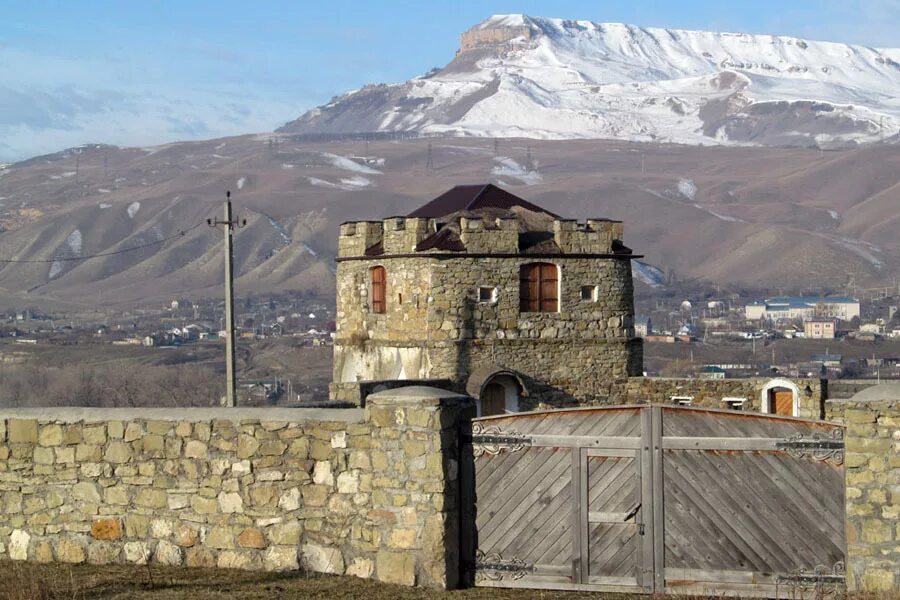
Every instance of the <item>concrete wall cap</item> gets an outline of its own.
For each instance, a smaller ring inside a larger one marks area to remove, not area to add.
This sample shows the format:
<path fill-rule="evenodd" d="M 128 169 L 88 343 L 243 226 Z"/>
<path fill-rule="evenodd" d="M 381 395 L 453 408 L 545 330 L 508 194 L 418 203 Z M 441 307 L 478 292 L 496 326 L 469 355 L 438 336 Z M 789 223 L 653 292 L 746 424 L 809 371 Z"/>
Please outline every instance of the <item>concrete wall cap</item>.
<path fill-rule="evenodd" d="M 462 401 L 471 400 L 468 396 L 447 390 L 426 386 L 409 386 L 406 387 L 384 390 L 368 395 L 366 399 L 366 404 L 376 404 L 380 405 L 389 404 L 395 405 L 399 404 L 412 405 L 418 404 L 425 405 L 437 405 L 443 401 L 452 400 Z"/>
<path fill-rule="evenodd" d="M 891 382 L 889 383 L 883 383 L 863 390 L 854 395 L 849 401 L 856 402 L 863 401 L 867 402 L 882 401 L 892 401 L 890 400 L 900 401 L 900 382 Z"/>
<path fill-rule="evenodd" d="M 200 407 L 188 408 L 106 408 L 84 407 L 42 407 L 40 408 L 10 408 L 0 409 L 0 419 L 31 419 L 64 423 L 118 421 L 139 419 L 169 421 L 200 421 L 223 420 L 237 421 L 257 419 L 267 421 L 302 422 L 311 421 L 331 421 L 355 423 L 364 421 L 364 409 L 247 407 L 227 408 Z"/>

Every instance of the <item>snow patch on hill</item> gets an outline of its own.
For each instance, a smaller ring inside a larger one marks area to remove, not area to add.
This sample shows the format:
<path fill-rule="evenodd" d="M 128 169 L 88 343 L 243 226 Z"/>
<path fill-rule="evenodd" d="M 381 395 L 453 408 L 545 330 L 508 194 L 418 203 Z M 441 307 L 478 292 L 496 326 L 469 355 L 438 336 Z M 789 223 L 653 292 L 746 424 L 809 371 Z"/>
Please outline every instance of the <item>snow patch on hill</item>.
<path fill-rule="evenodd" d="M 48 280 L 52 280 L 60 276 L 68 268 L 66 267 L 76 263 L 65 260 L 78 257 L 82 254 L 82 246 L 83 240 L 81 230 L 75 229 L 68 235 L 63 243 L 54 254 L 54 260 L 51 264 L 48 274 Z"/>
<path fill-rule="evenodd" d="M 129 218 L 133 219 L 141 209 L 141 203 L 138 201 L 134 201 L 128 205 L 127 210 L 126 208 Z"/>
<path fill-rule="evenodd" d="M 632 260 L 632 275 L 651 287 L 662 287 L 665 283 L 665 276 L 662 270 L 654 266 L 639 260 Z"/>
<path fill-rule="evenodd" d="M 529 170 L 524 166 L 520 164 L 512 158 L 501 156 L 495 156 L 494 159 L 499 164 L 492 169 L 491 174 L 498 176 L 505 176 L 517 179 L 523 183 L 530 185 L 538 183 L 543 180 L 542 175 L 535 170 Z"/>
<path fill-rule="evenodd" d="M 380 174 L 383 172 L 359 163 L 349 158 L 329 153 L 322 153 L 322 156 L 331 162 L 336 167 L 345 170 L 366 174 Z"/>
<path fill-rule="evenodd" d="M 691 179 L 679 179 L 677 186 L 678 190 L 682 195 L 691 200 L 694 200 L 698 189 L 696 183 Z"/>

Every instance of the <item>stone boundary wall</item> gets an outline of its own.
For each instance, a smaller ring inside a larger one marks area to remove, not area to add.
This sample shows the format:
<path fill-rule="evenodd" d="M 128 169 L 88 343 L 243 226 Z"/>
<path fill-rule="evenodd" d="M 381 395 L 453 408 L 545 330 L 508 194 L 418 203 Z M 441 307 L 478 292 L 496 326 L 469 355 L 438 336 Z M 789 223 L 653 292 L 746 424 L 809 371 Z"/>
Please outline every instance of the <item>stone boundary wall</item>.
<path fill-rule="evenodd" d="M 730 379 L 663 378 L 649 377 L 630 377 L 625 386 L 625 396 L 627 403 L 649 403 L 672 404 L 672 396 L 686 396 L 693 397 L 691 406 L 717 408 L 728 408 L 723 401 L 724 398 L 747 398 L 742 410 L 760 412 L 763 392 L 768 384 L 785 378 L 773 377 Z M 826 387 L 820 379 L 786 378 L 786 380 L 798 388 L 798 417 L 816 419 L 823 418 Z"/>
<path fill-rule="evenodd" d="M 358 409 L 30 409 L 0 411 L 0 557 L 41 562 L 158 564 L 270 570 L 306 569 L 318 572 L 354 575 L 399 584 L 452 588 L 458 578 L 457 423 L 472 416 L 471 400 L 446 391 L 413 387 L 373 394 L 365 411 Z"/>
<path fill-rule="evenodd" d="M 842 404 L 842 410 L 833 411 L 842 415 L 845 426 L 845 458 L 847 537 L 847 582 L 850 590 L 881 591 L 900 591 L 900 382 L 867 389 L 848 400 L 835 401 L 828 404 Z"/>

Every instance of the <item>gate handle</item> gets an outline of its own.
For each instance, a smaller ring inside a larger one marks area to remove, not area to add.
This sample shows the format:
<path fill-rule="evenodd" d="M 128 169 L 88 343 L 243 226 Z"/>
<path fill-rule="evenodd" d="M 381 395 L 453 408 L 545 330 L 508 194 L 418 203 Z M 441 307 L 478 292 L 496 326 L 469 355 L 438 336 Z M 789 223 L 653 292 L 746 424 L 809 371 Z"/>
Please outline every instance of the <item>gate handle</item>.
<path fill-rule="evenodd" d="M 634 517 L 640 509 L 642 505 L 640 502 L 631 509 L 626 513 L 623 519 L 623 522 L 626 522 Z"/>

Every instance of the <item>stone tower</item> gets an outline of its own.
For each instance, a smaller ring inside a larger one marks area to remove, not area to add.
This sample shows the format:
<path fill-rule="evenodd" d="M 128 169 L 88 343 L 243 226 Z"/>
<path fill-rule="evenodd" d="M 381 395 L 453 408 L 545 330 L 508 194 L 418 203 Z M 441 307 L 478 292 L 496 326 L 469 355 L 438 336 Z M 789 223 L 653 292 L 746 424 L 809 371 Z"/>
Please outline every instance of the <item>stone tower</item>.
<path fill-rule="evenodd" d="M 563 218 L 490 184 L 457 186 L 407 216 L 374 221 L 350 222 L 341 225 L 337 263 L 337 311 L 332 399 L 359 398 L 360 383 L 393 380 L 447 380 L 447 385 L 478 398 L 481 414 L 531 409 L 540 404 L 559 406 L 615 401 L 628 377 L 642 373 L 642 346 L 633 331 L 633 288 L 630 259 L 637 257 L 622 243 L 623 224 L 606 219 L 590 219 L 583 223 Z"/>

